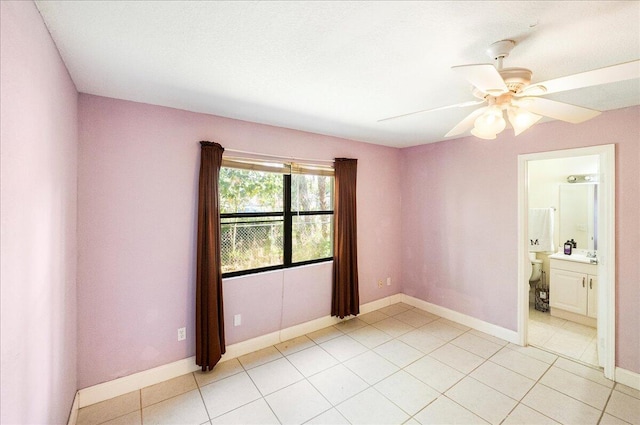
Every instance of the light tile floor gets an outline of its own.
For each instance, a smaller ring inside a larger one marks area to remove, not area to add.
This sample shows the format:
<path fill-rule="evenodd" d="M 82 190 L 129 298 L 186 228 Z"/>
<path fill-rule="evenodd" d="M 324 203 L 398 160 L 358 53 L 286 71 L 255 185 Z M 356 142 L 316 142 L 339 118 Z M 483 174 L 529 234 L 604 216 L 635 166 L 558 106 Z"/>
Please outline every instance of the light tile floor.
<path fill-rule="evenodd" d="M 597 329 L 552 316 L 547 312 L 540 312 L 531 307 L 529 308 L 529 321 L 528 332 L 529 344 L 563 355 L 594 366 L 598 366 L 597 341 Z"/>
<path fill-rule="evenodd" d="M 400 303 L 217 365 L 215 370 L 207 373 L 195 372 L 81 409 L 78 418 L 78 424 L 347 424 L 591 424 L 640 424 L 640 391 L 606 380 L 598 370 L 533 347 L 521 347 Z"/>

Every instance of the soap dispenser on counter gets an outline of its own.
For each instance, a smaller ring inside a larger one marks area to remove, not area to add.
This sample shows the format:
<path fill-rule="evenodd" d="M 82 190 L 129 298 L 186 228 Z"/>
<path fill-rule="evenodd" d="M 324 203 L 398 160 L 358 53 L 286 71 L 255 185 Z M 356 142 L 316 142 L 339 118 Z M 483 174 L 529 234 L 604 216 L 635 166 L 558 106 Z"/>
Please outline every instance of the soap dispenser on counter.
<path fill-rule="evenodd" d="M 564 254 L 566 255 L 570 255 L 572 254 L 573 244 L 572 242 L 568 240 L 564 245 Z"/>

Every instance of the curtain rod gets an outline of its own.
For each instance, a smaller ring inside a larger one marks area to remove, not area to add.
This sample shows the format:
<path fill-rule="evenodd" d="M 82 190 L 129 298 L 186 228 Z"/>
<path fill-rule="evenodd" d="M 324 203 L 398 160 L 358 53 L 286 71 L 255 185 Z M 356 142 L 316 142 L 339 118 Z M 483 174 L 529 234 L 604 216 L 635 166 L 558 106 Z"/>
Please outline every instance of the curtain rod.
<path fill-rule="evenodd" d="M 298 161 L 311 162 L 311 163 L 318 162 L 324 162 L 333 163 L 334 161 L 333 159 L 329 160 L 325 159 L 311 159 L 291 157 L 286 157 L 274 155 L 245 151 L 225 148 L 225 153 L 228 152 L 258 156 L 277 159 L 284 160 Z"/>

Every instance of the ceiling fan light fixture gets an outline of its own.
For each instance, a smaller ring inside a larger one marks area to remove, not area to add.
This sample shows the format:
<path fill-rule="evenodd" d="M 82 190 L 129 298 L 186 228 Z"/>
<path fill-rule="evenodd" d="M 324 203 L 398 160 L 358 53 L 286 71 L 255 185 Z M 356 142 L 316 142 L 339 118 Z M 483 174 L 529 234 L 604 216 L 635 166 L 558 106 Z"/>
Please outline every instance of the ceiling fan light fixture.
<path fill-rule="evenodd" d="M 485 135 L 493 134 L 494 136 L 504 130 L 506 126 L 506 122 L 503 117 L 503 110 L 498 106 L 492 106 L 475 120 L 474 127 L 477 133 Z"/>
<path fill-rule="evenodd" d="M 517 106 L 512 105 L 507 108 L 507 115 L 509 120 L 514 130 L 515 136 L 519 135 L 541 119 L 542 116 L 530 112 Z"/>
<path fill-rule="evenodd" d="M 461 135 L 469 131 L 476 137 L 491 140 L 504 130 L 508 118 L 516 137 L 545 117 L 575 124 L 581 123 L 600 115 L 600 111 L 540 97 L 544 95 L 640 78 L 640 59 L 628 62 L 531 84 L 532 71 L 526 68 L 511 67 L 503 68 L 502 63 L 515 45 L 514 40 L 502 40 L 491 45 L 488 51 L 490 57 L 496 61 L 495 65 L 485 63 L 452 66 L 452 69 L 472 84 L 472 94 L 477 100 L 404 114 L 379 120 L 384 121 L 420 113 L 483 104 L 488 105 L 474 110 L 445 134 L 445 138 Z M 503 117 L 506 109 L 507 117 Z"/>

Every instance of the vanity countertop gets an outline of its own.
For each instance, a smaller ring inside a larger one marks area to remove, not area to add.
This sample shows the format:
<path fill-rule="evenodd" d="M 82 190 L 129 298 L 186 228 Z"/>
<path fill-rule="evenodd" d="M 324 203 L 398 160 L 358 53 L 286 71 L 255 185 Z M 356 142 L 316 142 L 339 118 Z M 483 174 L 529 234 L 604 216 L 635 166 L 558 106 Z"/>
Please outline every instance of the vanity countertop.
<path fill-rule="evenodd" d="M 560 260 L 576 262 L 590 264 L 597 264 L 597 257 L 588 257 L 586 252 L 575 252 L 570 255 L 566 255 L 562 252 L 558 252 L 549 256 L 550 259 L 556 259 Z"/>

